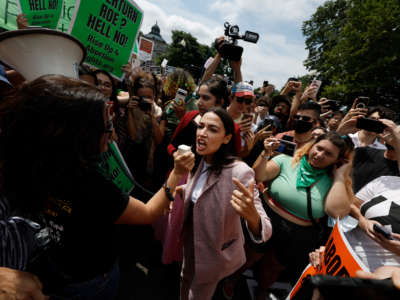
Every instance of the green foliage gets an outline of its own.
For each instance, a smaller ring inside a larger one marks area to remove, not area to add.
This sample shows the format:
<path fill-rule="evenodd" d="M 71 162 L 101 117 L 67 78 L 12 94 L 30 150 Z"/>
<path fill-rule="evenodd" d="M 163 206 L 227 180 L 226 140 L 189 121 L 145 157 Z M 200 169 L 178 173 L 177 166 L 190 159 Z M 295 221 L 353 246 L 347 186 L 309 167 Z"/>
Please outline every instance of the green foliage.
<path fill-rule="evenodd" d="M 215 56 L 216 51 L 212 44 L 211 47 L 198 43 L 197 39 L 189 33 L 183 31 L 173 30 L 172 33 L 172 42 L 169 46 L 167 51 L 156 59 L 156 64 L 160 64 L 165 57 L 168 61 L 168 65 L 181 68 L 184 68 L 188 66 L 193 65 L 201 69 L 202 69 L 206 60 L 211 56 Z M 224 61 L 217 67 L 216 73 L 223 75 L 224 73 L 224 67 L 228 63 Z M 185 45 L 182 45 L 182 40 L 184 40 Z"/>
<path fill-rule="evenodd" d="M 306 44 L 309 54 L 304 65 L 310 70 L 316 71 L 323 82 L 322 95 L 349 103 L 356 97 L 360 95 L 368 96 L 373 100 L 373 104 L 382 104 L 399 110 L 400 78 L 400 5 L 398 0 L 330 0 L 321 5 L 311 18 L 303 23 L 303 33 L 306 37 Z"/>

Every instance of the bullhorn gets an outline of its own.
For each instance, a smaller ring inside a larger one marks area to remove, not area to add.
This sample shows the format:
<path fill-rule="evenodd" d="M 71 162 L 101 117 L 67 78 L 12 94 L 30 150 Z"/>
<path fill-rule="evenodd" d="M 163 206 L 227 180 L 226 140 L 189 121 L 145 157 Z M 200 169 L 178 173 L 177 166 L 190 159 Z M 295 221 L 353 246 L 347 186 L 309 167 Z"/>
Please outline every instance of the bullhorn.
<path fill-rule="evenodd" d="M 29 28 L 31 29 L 18 30 L 5 32 L 0 34 L 0 61 L 5 65 L 14 69 L 18 72 L 27 80 L 32 80 L 47 74 L 57 74 L 78 79 L 78 67 L 83 61 L 86 55 L 86 50 L 82 43 L 75 38 L 65 33 L 59 31 L 42 28 Z"/>

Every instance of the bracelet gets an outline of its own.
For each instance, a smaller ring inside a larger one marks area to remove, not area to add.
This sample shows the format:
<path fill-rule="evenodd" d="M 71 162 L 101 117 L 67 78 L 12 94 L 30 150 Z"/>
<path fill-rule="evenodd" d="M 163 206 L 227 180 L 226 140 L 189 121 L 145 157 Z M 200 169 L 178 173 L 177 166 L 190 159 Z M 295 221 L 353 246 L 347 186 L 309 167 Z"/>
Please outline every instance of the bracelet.
<path fill-rule="evenodd" d="M 172 201 L 170 202 L 174 201 L 174 198 L 172 194 L 171 193 L 170 188 L 167 186 L 167 182 L 166 182 L 162 185 L 164 186 L 162 186 L 169 201 Z"/>
<path fill-rule="evenodd" d="M 265 160 L 265 159 L 268 160 L 270 159 L 271 155 L 265 155 L 265 151 L 263 151 L 261 155 L 262 155 L 262 159 Z"/>

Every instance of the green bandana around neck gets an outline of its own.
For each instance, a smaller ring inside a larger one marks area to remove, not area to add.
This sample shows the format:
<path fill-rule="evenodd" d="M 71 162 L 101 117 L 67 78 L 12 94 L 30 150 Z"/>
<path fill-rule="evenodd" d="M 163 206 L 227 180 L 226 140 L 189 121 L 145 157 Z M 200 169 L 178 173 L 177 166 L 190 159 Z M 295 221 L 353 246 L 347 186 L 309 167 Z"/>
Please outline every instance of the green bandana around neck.
<path fill-rule="evenodd" d="M 327 173 L 327 169 L 316 169 L 311 166 L 308 162 L 306 158 L 306 155 L 304 155 L 301 160 L 300 163 L 299 168 L 296 185 L 297 188 L 302 187 L 309 187 L 311 186 L 319 180 Z"/>

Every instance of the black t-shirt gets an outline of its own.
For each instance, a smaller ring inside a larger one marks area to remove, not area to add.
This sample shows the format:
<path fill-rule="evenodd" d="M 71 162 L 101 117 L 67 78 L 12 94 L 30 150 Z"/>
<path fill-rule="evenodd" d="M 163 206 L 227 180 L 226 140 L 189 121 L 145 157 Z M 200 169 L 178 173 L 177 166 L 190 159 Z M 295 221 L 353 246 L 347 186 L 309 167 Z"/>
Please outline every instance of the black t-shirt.
<path fill-rule="evenodd" d="M 57 196 L 50 200 L 47 209 L 44 213 L 43 221 L 51 231 L 51 237 L 54 244 L 49 251 L 49 255 L 55 262 L 59 270 L 75 281 L 85 280 L 108 271 L 116 261 L 116 230 L 115 221 L 121 216 L 129 201 L 129 196 L 122 193 L 113 183 L 102 176 L 99 172 L 92 170 L 76 179 L 74 185 L 62 196 Z"/>
<path fill-rule="evenodd" d="M 353 179 L 353 190 L 355 194 L 364 186 L 368 183 L 377 178 L 381 176 L 400 176 L 399 168 L 397 162 L 397 161 L 390 160 L 385 158 L 384 155 L 385 150 L 376 149 L 369 147 L 360 147 L 355 149 L 354 163 L 352 179 Z"/>

